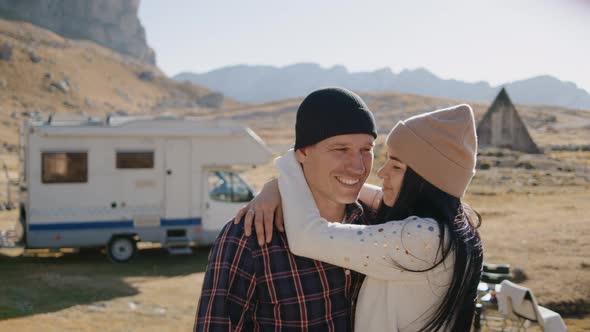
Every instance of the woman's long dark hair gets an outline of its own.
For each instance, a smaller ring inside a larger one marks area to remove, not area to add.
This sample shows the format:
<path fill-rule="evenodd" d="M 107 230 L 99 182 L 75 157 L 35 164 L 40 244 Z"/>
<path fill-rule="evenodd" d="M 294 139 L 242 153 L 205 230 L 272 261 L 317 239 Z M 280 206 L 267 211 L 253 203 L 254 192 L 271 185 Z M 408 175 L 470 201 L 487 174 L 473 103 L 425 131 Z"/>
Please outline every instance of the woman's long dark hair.
<path fill-rule="evenodd" d="M 436 265 L 426 270 L 415 271 L 401 267 L 408 271 L 419 272 L 425 272 L 433 269 L 444 261 L 447 256 L 452 252 L 454 256 L 453 276 L 450 286 L 440 305 L 432 315 L 429 321 L 420 331 L 437 331 L 444 328 L 454 332 L 470 331 L 476 303 L 477 287 L 480 281 L 483 261 L 483 247 L 477 229 L 481 223 L 481 216 L 462 202 L 457 198 L 439 189 L 423 178 L 408 166 L 405 173 L 397 200 L 391 208 L 382 202 L 377 215 L 379 222 L 386 222 L 392 220 L 403 220 L 410 216 L 417 216 L 423 218 L 431 218 L 436 220 L 440 229 L 441 239 L 438 249 L 442 258 Z M 477 225 L 472 222 L 472 218 L 467 210 L 473 211 L 477 216 Z M 448 230 L 449 240 L 444 238 Z"/>

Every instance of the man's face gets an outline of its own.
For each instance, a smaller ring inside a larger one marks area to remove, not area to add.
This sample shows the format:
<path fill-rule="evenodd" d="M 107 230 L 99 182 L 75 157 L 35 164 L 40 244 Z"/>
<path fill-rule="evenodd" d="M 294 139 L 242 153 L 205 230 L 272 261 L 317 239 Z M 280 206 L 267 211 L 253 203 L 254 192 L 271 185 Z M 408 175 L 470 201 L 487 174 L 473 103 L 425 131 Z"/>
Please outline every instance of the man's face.
<path fill-rule="evenodd" d="M 304 173 L 308 184 L 318 205 L 336 206 L 353 203 L 357 200 L 359 193 L 371 170 L 373 161 L 374 138 L 367 134 L 349 134 L 330 137 L 311 146 L 296 150 L 297 159 L 302 164 Z"/>

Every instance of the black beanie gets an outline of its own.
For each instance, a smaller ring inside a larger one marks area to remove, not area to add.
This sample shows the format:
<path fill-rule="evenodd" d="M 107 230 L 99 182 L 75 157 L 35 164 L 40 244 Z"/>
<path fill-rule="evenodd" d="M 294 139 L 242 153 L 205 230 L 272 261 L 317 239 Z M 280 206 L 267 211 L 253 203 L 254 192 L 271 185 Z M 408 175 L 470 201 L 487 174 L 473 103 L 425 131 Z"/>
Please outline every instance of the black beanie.
<path fill-rule="evenodd" d="M 373 115 L 366 104 L 358 95 L 351 91 L 343 88 L 333 87 L 314 91 L 305 98 L 299 107 L 297 113 L 295 131 L 296 131 L 295 150 L 315 144 L 330 137 L 339 135 L 364 133 L 377 137 L 376 127 Z"/>

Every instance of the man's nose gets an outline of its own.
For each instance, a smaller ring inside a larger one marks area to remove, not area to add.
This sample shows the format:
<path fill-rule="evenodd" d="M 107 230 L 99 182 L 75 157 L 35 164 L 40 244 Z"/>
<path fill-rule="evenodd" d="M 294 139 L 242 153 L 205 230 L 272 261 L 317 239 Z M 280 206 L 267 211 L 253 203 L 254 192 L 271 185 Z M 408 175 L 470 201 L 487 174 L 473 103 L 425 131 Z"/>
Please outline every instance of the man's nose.
<path fill-rule="evenodd" d="M 350 167 L 350 171 L 354 172 L 356 174 L 360 174 L 358 175 L 364 174 L 366 170 L 364 157 L 362 153 L 356 153 L 351 156 Z"/>

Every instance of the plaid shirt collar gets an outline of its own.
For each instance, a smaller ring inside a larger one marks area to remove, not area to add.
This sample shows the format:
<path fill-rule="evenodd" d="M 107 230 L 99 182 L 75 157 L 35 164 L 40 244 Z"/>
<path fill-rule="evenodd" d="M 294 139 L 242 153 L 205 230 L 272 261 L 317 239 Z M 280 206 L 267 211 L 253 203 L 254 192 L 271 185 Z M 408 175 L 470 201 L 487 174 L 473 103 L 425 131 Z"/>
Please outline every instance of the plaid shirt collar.
<path fill-rule="evenodd" d="M 364 215 L 364 209 L 362 204 L 361 204 L 357 201 L 353 202 L 355 203 L 347 204 L 345 207 L 345 211 L 346 215 L 344 219 L 343 223 L 348 224 L 355 222 L 358 219 Z"/>

